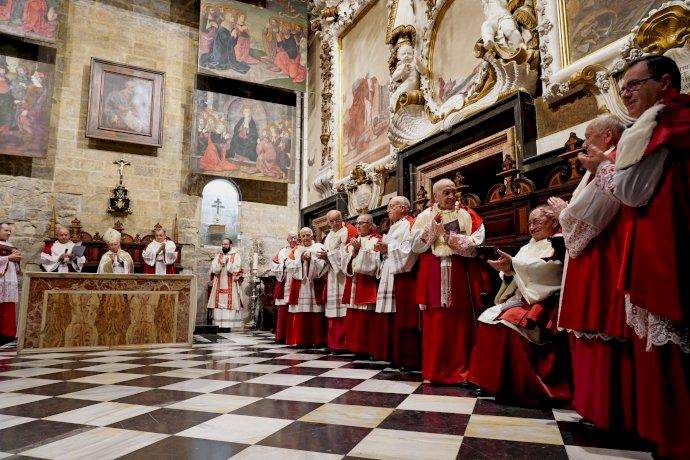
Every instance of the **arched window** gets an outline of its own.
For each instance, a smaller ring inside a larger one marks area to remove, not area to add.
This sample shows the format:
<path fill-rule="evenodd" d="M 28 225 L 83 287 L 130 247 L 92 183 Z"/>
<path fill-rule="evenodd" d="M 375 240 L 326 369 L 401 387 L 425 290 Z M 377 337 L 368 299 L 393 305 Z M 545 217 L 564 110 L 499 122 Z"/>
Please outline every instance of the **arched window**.
<path fill-rule="evenodd" d="M 222 238 L 229 237 L 235 242 L 239 233 L 239 213 L 240 193 L 235 184 L 230 181 L 222 179 L 215 179 L 206 184 L 202 192 L 202 200 L 200 233 L 201 245 L 220 246 Z"/>

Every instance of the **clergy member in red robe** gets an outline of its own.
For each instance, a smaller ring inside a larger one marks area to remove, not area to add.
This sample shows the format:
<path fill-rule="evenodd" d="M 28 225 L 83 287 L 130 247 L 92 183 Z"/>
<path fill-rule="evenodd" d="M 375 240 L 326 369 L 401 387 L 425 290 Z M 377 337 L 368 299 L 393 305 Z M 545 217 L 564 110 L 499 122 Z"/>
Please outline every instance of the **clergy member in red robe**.
<path fill-rule="evenodd" d="M 625 244 L 620 285 L 625 294 L 627 324 L 635 331 L 632 339 L 636 398 L 637 432 L 643 438 L 656 443 L 659 457 L 690 458 L 690 437 L 686 435 L 690 422 L 690 264 L 690 194 L 690 96 L 680 94 L 681 74 L 674 60 L 664 56 L 649 56 L 629 63 L 621 80 L 621 97 L 630 115 L 638 120 L 624 132 L 618 145 L 613 182 L 613 194 L 624 204 Z"/>
<path fill-rule="evenodd" d="M 16 305 L 18 301 L 18 273 L 20 273 L 19 264 L 22 257 L 21 252 L 14 247 L 8 240 L 12 232 L 11 224 L 3 221 L 0 225 L 0 345 L 15 340 L 17 330 L 16 325 Z"/>
<path fill-rule="evenodd" d="M 290 231 L 287 237 L 287 245 L 279 250 L 272 260 L 271 272 L 276 278 L 276 284 L 274 294 L 274 302 L 276 306 L 276 324 L 275 339 L 276 343 L 284 344 L 286 339 L 286 333 L 289 320 L 288 303 L 292 278 L 286 269 L 285 263 L 298 245 L 298 238 L 297 233 Z"/>
<path fill-rule="evenodd" d="M 327 279 L 325 314 L 327 318 L 327 347 L 334 352 L 347 350 L 345 330 L 345 318 L 347 311 L 347 306 L 342 303 L 343 292 L 346 279 L 342 256 L 345 245 L 353 238 L 358 236 L 357 231 L 352 224 L 343 222 L 341 211 L 331 210 L 326 214 L 330 229 L 323 243 L 325 250 L 318 255 L 326 263 Z"/>
<path fill-rule="evenodd" d="M 477 340 L 473 350 L 469 379 L 478 386 L 499 398 L 530 405 L 537 405 L 546 403 L 567 404 L 571 399 L 570 364 L 566 333 L 556 331 L 556 320 L 563 265 L 563 255 L 557 252 L 551 242 L 559 226 L 554 210 L 548 206 L 539 206 L 529 214 L 529 230 L 532 238 L 512 257 L 499 249 L 499 257 L 488 261 L 489 265 L 500 273 L 502 284 L 495 298 L 496 305 L 488 309 L 480 315 Z"/>
<path fill-rule="evenodd" d="M 587 170 L 568 204 L 559 198 L 550 198 L 549 203 L 558 211 L 568 255 L 564 276 L 558 327 L 569 331 L 573 364 L 573 407 L 586 421 L 604 429 L 633 430 L 634 406 L 632 380 L 632 355 L 629 341 L 631 329 L 626 326 L 623 296 L 616 288 L 621 264 L 624 238 L 619 203 L 608 188 L 613 171 L 614 149 L 625 127 L 615 116 L 603 115 L 591 122 L 585 130 L 584 152 L 577 158 Z"/>
<path fill-rule="evenodd" d="M 325 289 L 325 263 L 317 255 L 324 249 L 322 244 L 314 242 L 312 228 L 304 227 L 299 231 L 300 245 L 295 248 L 293 257 L 289 257 L 286 261 L 286 267 L 292 277 L 289 300 L 290 325 L 287 331 L 286 341 L 287 345 L 314 346 L 324 344 L 326 339 L 324 319 Z"/>
<path fill-rule="evenodd" d="M 77 272 L 81 272 L 83 266 L 86 261 L 84 256 L 77 257 L 72 251 L 76 245 L 70 238 L 69 229 L 63 226 L 59 226 L 56 231 L 57 237 L 57 241 L 52 241 L 46 244 L 41 254 L 41 266 L 47 272 L 56 272 L 60 273 Z"/>
<path fill-rule="evenodd" d="M 439 384 L 454 384 L 466 382 L 472 348 L 476 333 L 476 320 L 482 308 L 481 293 L 490 291 L 490 280 L 484 267 L 475 259 L 477 246 L 483 242 L 485 233 L 482 219 L 472 210 L 456 204 L 456 186 L 450 179 L 441 179 L 432 186 L 435 204 L 418 215 L 408 239 L 409 249 L 419 255 L 417 282 L 415 291 L 416 301 L 422 310 L 422 376 L 426 381 Z"/>
<path fill-rule="evenodd" d="M 346 325 L 346 338 L 347 348 L 353 353 L 366 355 L 378 359 L 387 359 L 390 328 L 390 322 L 375 313 L 378 287 L 377 277 L 380 269 L 380 256 L 375 247 L 381 238 L 379 234 L 374 232 L 374 225 L 372 216 L 368 214 L 363 214 L 357 217 L 356 225 L 358 236 L 350 241 L 345 247 L 343 258 L 343 264 L 347 278 L 345 284 L 342 302 L 347 306 Z"/>
<path fill-rule="evenodd" d="M 149 243 L 143 252 L 142 256 L 144 263 L 144 274 L 151 274 L 160 275 L 171 274 L 177 274 L 174 265 L 178 256 L 175 243 L 171 240 L 167 238 L 165 229 L 157 227 L 154 231 L 154 240 Z"/>
<path fill-rule="evenodd" d="M 376 307 L 376 314 L 392 315 L 391 348 L 391 364 L 402 369 L 419 369 L 421 365 L 421 352 L 420 311 L 412 293 L 415 289 L 416 275 L 414 268 L 417 255 L 403 249 L 403 242 L 407 240 L 414 222 L 414 217 L 410 215 L 410 202 L 406 197 L 396 196 L 391 199 L 386 208 L 391 225 L 387 233 L 378 245 L 377 249 L 382 255 L 382 262 Z"/>

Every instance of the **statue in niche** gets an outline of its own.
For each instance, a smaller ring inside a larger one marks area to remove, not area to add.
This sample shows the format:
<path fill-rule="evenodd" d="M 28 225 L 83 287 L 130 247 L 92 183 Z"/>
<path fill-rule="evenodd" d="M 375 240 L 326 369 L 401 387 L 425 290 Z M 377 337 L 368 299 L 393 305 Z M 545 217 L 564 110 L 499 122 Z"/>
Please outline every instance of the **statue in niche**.
<path fill-rule="evenodd" d="M 391 58 L 389 64 L 391 71 L 391 80 L 389 85 L 389 89 L 391 93 L 390 102 L 393 113 L 401 106 L 421 103 L 420 80 L 420 75 L 427 72 L 426 68 L 415 56 L 415 51 L 411 40 L 406 37 L 401 37 L 391 51 Z M 400 100 L 403 95 L 405 100 Z"/>
<path fill-rule="evenodd" d="M 518 64 L 529 64 L 530 69 L 537 69 L 539 60 L 538 39 L 536 32 L 537 22 L 534 6 L 535 0 L 481 0 L 485 16 L 481 29 L 482 38 L 475 44 L 475 55 L 480 58 L 487 52 L 491 52 L 504 61 L 514 61 Z"/>

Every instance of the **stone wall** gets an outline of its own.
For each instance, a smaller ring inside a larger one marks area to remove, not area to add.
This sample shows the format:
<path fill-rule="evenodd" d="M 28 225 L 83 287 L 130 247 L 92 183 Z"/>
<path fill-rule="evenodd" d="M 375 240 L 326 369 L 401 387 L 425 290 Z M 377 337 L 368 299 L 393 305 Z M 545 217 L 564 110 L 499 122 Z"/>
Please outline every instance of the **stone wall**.
<path fill-rule="evenodd" d="M 118 178 L 113 161 L 123 157 L 133 164 L 125 168 L 125 184 L 130 191 L 133 213 L 121 220 L 127 233 L 146 235 L 157 222 L 169 229 L 177 214 L 180 243 L 185 244 L 183 264 L 186 272 L 198 274 L 199 318 L 205 315 L 207 273 L 213 250 L 199 247 L 200 197 L 186 193 L 192 123 L 193 95 L 195 86 L 198 34 L 196 28 L 122 6 L 139 2 L 119 0 L 115 6 L 89 0 L 69 0 L 66 5 L 60 29 L 61 39 L 56 58 L 56 87 L 54 92 L 50 147 L 46 158 L 34 159 L 26 176 L 0 175 L 0 220 L 7 218 L 16 223 L 13 241 L 25 254 L 24 270 L 37 270 L 38 254 L 48 230 L 51 207 L 54 202 L 60 223 L 68 224 L 73 217 L 78 217 L 86 231 L 102 233 L 117 220 L 106 213 L 107 199 Z M 87 139 L 85 133 L 89 88 L 90 62 L 92 57 L 153 69 L 165 72 L 163 131 L 163 148 L 152 149 Z M 248 250 L 254 238 L 262 240 L 268 260 L 282 246 L 286 232 L 296 228 L 298 221 L 298 187 L 292 183 L 288 187 L 288 206 L 242 202 L 240 215 L 241 245 L 246 261 L 252 260 Z M 20 164 L 28 159 L 18 158 L 6 160 Z"/>

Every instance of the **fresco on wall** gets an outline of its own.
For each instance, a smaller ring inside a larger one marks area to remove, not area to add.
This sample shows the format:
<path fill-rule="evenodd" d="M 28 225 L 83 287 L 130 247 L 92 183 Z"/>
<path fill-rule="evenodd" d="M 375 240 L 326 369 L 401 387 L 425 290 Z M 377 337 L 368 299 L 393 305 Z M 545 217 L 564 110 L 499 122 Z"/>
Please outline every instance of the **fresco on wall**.
<path fill-rule="evenodd" d="M 340 60 L 343 64 L 340 77 L 341 110 L 340 177 L 347 176 L 358 162 L 372 163 L 386 156 L 390 150 L 387 134 L 390 121 L 389 102 L 389 72 L 387 63 L 389 52 L 385 40 L 387 19 L 386 4 L 384 0 L 378 0 L 345 36 L 341 37 L 341 55 Z"/>
<path fill-rule="evenodd" d="M 192 170 L 203 174 L 278 182 L 294 182 L 295 158 L 295 130 L 294 107 L 206 91 L 196 90 L 196 107 L 191 164 Z"/>
<path fill-rule="evenodd" d="M 61 0 L 0 0 L 0 32 L 23 37 L 49 42 L 56 42 L 56 33 Z"/>
<path fill-rule="evenodd" d="M 481 38 L 481 22 L 474 18 L 483 17 L 482 3 L 474 0 L 454 0 L 440 18 L 433 49 L 432 66 L 434 90 L 439 103 L 443 103 L 458 95 L 467 96 L 474 90 L 477 83 L 475 76 L 479 73 L 483 61 L 475 57 L 473 51 L 476 41 Z"/>
<path fill-rule="evenodd" d="M 560 4 L 565 7 L 567 39 L 569 51 L 568 63 L 574 62 L 593 52 L 603 48 L 628 34 L 637 22 L 647 15 L 649 11 L 663 4 L 664 0 L 569 0 Z"/>
<path fill-rule="evenodd" d="M 307 13 L 306 2 L 294 0 L 268 0 L 266 8 L 231 0 L 217 1 L 201 1 L 198 66 L 199 72 L 298 91 L 305 91 L 307 74 Z"/>
<path fill-rule="evenodd" d="M 50 121 L 52 90 L 52 85 L 54 66 L 46 63 L 26 60 L 0 54 L 0 154 L 9 155 L 40 157 L 45 156 L 48 144 Z"/>

